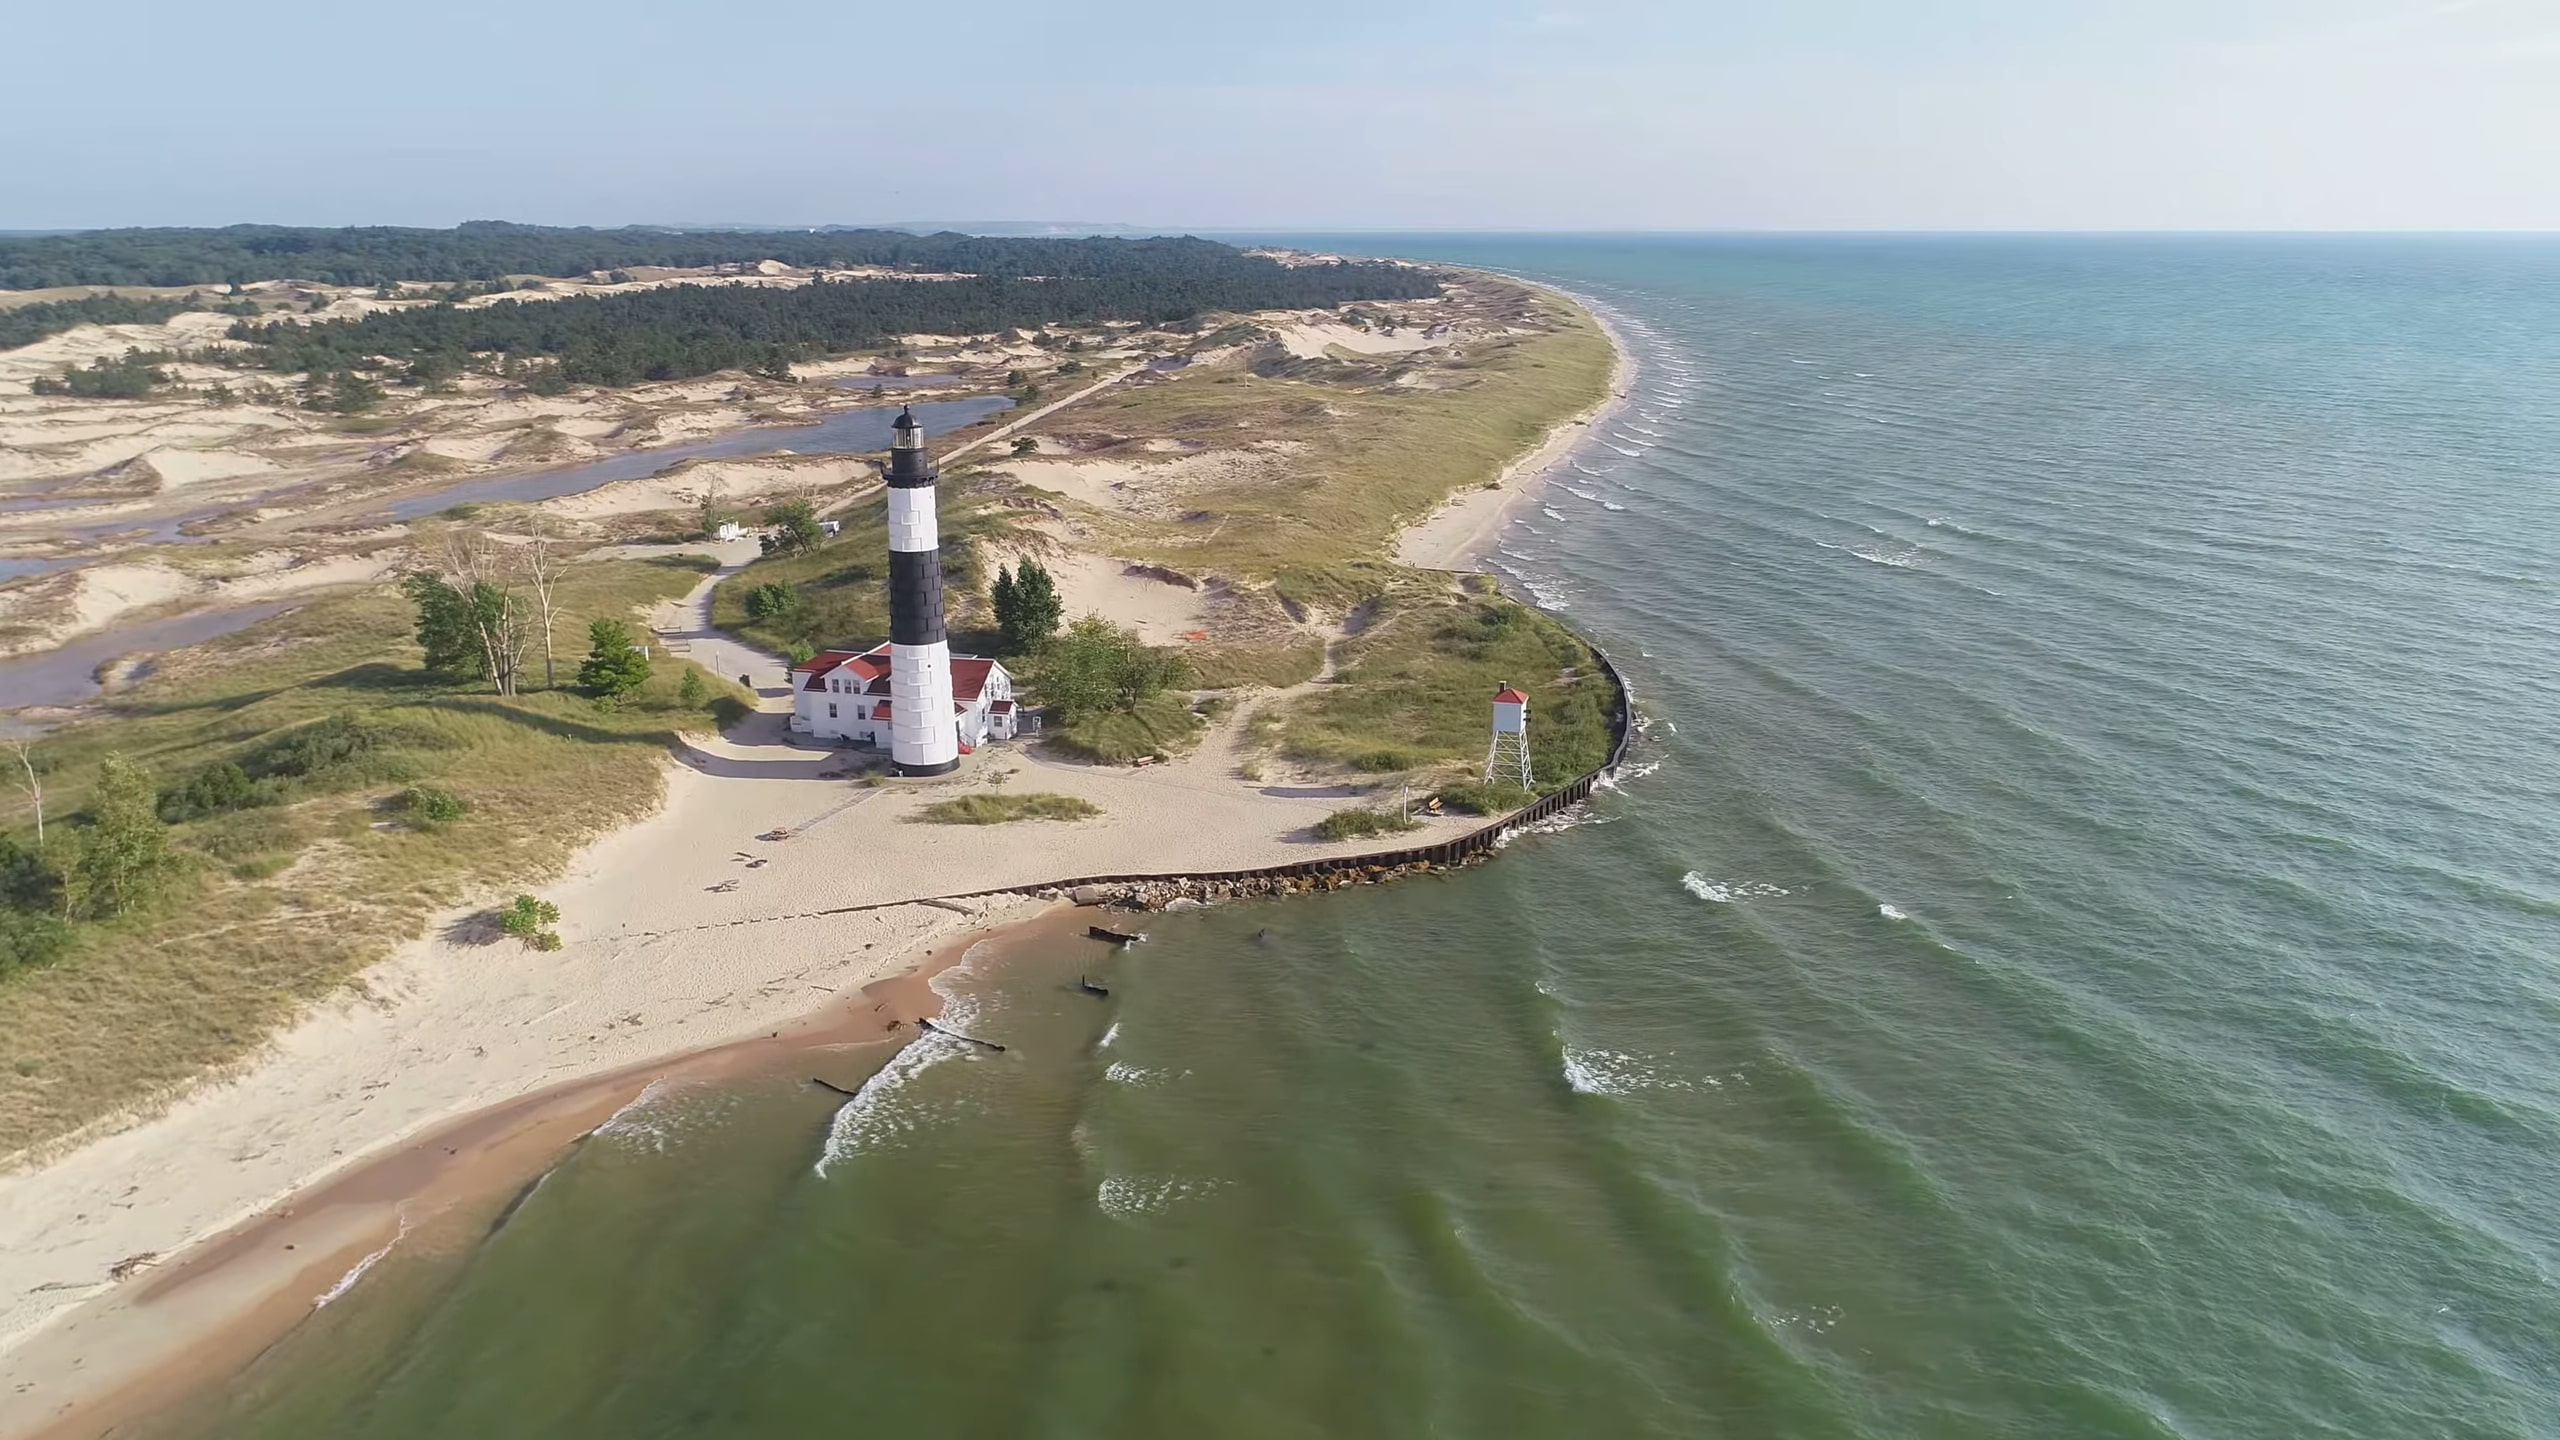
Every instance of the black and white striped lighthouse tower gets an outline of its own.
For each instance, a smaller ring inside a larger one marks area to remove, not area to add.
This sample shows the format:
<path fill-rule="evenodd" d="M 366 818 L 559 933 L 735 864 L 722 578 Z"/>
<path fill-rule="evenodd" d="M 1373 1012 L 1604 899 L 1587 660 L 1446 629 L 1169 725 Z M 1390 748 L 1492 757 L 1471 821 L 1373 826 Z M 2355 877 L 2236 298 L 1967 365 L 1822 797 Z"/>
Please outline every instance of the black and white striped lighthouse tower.
<path fill-rule="evenodd" d="M 939 472 L 924 450 L 922 428 L 907 408 L 895 422 L 886 479 L 890 554 L 891 760 L 899 775 L 926 776 L 949 773 L 958 767 L 958 744 L 949 649 L 944 628 L 943 581 L 939 562 L 935 483 Z"/>

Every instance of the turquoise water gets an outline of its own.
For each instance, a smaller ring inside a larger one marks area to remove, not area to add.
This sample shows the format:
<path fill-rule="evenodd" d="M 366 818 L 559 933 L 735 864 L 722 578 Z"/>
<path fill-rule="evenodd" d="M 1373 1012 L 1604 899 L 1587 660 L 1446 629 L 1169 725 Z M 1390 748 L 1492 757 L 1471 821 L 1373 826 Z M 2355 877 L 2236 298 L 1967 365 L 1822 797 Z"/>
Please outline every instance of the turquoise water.
<path fill-rule="evenodd" d="M 2428 1437 L 2560 1436 L 2560 1057 L 2560 243 L 2455 241 L 1401 239 L 1333 244 L 1498 266 L 1576 288 L 1623 322 L 1644 363 L 1634 402 L 1503 544 L 1505 573 L 1600 640 L 1628 673 L 1648 723 L 1629 771 L 1570 830 L 1520 839 L 1496 865 L 1388 888 L 1164 918 L 1125 955 L 1066 939 L 947 979 L 959 1024 L 1012 1046 L 974 1059 L 947 1041 L 907 1051 L 844 1108 L 794 1078 L 654 1095 L 600 1133 L 460 1256 L 386 1265 L 194 1419 L 237 1436 Z"/>

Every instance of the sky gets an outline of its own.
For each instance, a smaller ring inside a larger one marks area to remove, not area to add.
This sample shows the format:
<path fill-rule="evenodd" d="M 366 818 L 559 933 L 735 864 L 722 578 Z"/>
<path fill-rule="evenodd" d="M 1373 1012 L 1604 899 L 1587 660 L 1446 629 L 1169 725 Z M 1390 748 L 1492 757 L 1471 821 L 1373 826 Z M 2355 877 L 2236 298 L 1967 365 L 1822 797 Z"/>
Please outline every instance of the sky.
<path fill-rule="evenodd" d="M 1123 0 L 753 8 L 632 0 L 460 0 L 421 9 L 302 0 L 237 0 L 215 12 L 166 0 L 33 6 L 10 20 L 11 82 L 0 94 L 0 229 L 243 222 L 445 225 L 472 218 L 567 224 L 1062 221 L 1163 230 L 2560 229 L 2560 0 Z"/>

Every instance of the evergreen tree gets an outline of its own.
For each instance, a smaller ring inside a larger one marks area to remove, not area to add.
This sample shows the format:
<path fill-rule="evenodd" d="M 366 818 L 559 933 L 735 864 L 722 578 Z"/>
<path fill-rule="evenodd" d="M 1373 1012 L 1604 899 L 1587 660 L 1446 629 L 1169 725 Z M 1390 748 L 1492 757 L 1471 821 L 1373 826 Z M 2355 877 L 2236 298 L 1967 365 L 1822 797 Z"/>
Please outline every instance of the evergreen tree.
<path fill-rule="evenodd" d="M 627 625 L 617 619 L 599 618 L 590 623 L 590 652 L 578 671 L 578 683 L 604 699 L 616 699 L 647 682 L 651 666 L 638 648 Z"/>
<path fill-rule="evenodd" d="M 405 576 L 400 586 L 417 610 L 416 637 L 424 652 L 424 669 L 457 678 L 489 680 L 488 651 L 482 640 L 482 627 L 495 628 L 504 623 L 507 606 L 504 593 L 486 582 L 475 584 L 468 594 L 441 576 L 421 571 Z"/>
<path fill-rule="evenodd" d="M 1031 654 L 1046 647 L 1056 634 L 1063 615 L 1063 603 L 1057 594 L 1052 577 L 1036 559 L 1024 557 L 1011 585 L 1013 596 L 1009 612 L 1001 596 L 996 605 L 1005 653 L 1017 655 Z"/>
<path fill-rule="evenodd" d="M 1013 647 L 1013 636 L 1019 610 L 1018 587 L 1009 567 L 1000 564 L 998 573 L 990 587 L 991 604 L 1002 638 L 1000 643 L 1004 653 L 1013 654 L 1020 653 Z"/>

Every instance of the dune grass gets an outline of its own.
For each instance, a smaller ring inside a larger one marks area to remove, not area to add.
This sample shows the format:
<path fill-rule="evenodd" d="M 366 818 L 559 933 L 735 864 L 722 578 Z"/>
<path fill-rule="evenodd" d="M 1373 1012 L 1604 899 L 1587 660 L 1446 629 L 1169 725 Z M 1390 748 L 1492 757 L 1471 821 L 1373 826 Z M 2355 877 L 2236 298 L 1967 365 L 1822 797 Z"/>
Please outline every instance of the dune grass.
<path fill-rule="evenodd" d="M 911 818 L 922 823 L 971 825 L 987 825 L 1034 819 L 1070 821 L 1100 816 L 1100 808 L 1078 797 L 1038 792 L 977 794 L 934 803 L 924 807 Z"/>
<path fill-rule="evenodd" d="M 1542 790 L 1560 786 L 1605 762 L 1614 738 L 1610 723 L 1616 692 L 1586 643 L 1552 617 L 1502 597 L 1465 595 L 1444 587 L 1413 583 L 1382 599 L 1370 629 L 1344 645 L 1340 683 L 1317 687 L 1290 705 L 1281 724 L 1279 747 L 1291 758 L 1381 775 L 1442 767 L 1456 773 L 1480 767 L 1488 744 L 1491 697 L 1503 684 L 1517 685 L 1531 696 L 1529 735 L 1535 779 Z"/>
<path fill-rule="evenodd" d="M 1615 358 L 1608 339 L 1588 314 L 1544 295 L 1520 292 L 1513 324 L 1527 332 L 1472 341 L 1447 373 L 1447 389 L 1390 384 L 1393 366 L 1348 366 L 1340 377 L 1266 375 L 1235 367 L 1203 367 L 1100 404 L 1099 419 L 1118 430 L 1231 445 L 1240 439 L 1283 440 L 1300 446 L 1282 479 L 1258 478 L 1185 496 L 1195 515 L 1181 524 L 1149 526 L 1129 537 L 1143 557 L 1192 573 L 1271 581 L 1298 603 L 1337 607 L 1377 591 L 1396 571 L 1388 561 L 1396 531 L 1462 489 L 1481 485 L 1542 442 L 1550 428 L 1605 396 Z"/>
<path fill-rule="evenodd" d="M 840 532 L 815 550 L 794 556 L 761 558 L 720 583 L 713 598 L 713 623 L 760 645 L 784 654 L 844 647 L 867 648 L 888 638 L 888 546 L 885 493 L 827 517 L 840 522 Z M 1011 537 L 1016 525 L 1013 513 L 946 484 L 939 508 L 941 553 L 947 612 L 955 652 L 984 651 L 992 642 L 992 616 L 980 593 L 993 578 L 993 565 L 981 560 L 980 542 Z M 796 609 L 778 616 L 750 618 L 745 596 L 758 586 L 777 583 L 792 587 L 799 597 Z"/>
<path fill-rule="evenodd" d="M 1335 842 L 1409 831 L 1419 827 L 1417 823 L 1400 815 L 1377 809 L 1358 807 L 1335 812 L 1311 827 L 1316 837 L 1326 841 Z"/>
<path fill-rule="evenodd" d="M 239 760 L 341 713 L 379 734 L 362 764 L 291 787 L 271 804 L 172 825 L 179 865 L 157 902 L 115 921 L 81 925 L 66 956 L 0 983 L 0 1163 L 117 1110 L 149 1104 L 191 1078 L 244 1058 L 298 1009 L 420 932 L 430 917 L 478 894 L 538 886 L 587 838 L 656 808 L 664 755 L 678 727 L 707 728 L 713 715 L 676 699 L 684 665 L 659 664 L 644 689 L 610 712 L 565 689 L 503 698 L 435 681 L 418 670 L 408 605 L 386 590 L 322 600 L 171 661 L 103 716 L 44 739 L 50 823 L 67 823 L 104 756 L 118 751 L 149 767 L 165 789 L 213 763 Z M 563 681 L 588 617 L 619 615 L 690 589 L 709 563 L 681 559 L 577 564 L 561 590 Z M 424 824 L 395 802 L 417 783 L 450 793 L 467 807 L 453 819 Z M 23 799 L 12 795 L 5 820 L 22 842 L 33 838 Z M 707 684 L 711 708 L 745 702 L 716 675 Z"/>
<path fill-rule="evenodd" d="M 1170 758 L 1197 744 L 1205 724 L 1184 696 L 1169 692 L 1142 699 L 1133 710 L 1102 712 L 1051 725 L 1046 733 L 1047 744 L 1061 755 L 1100 763 L 1125 764 L 1147 757 Z"/>

